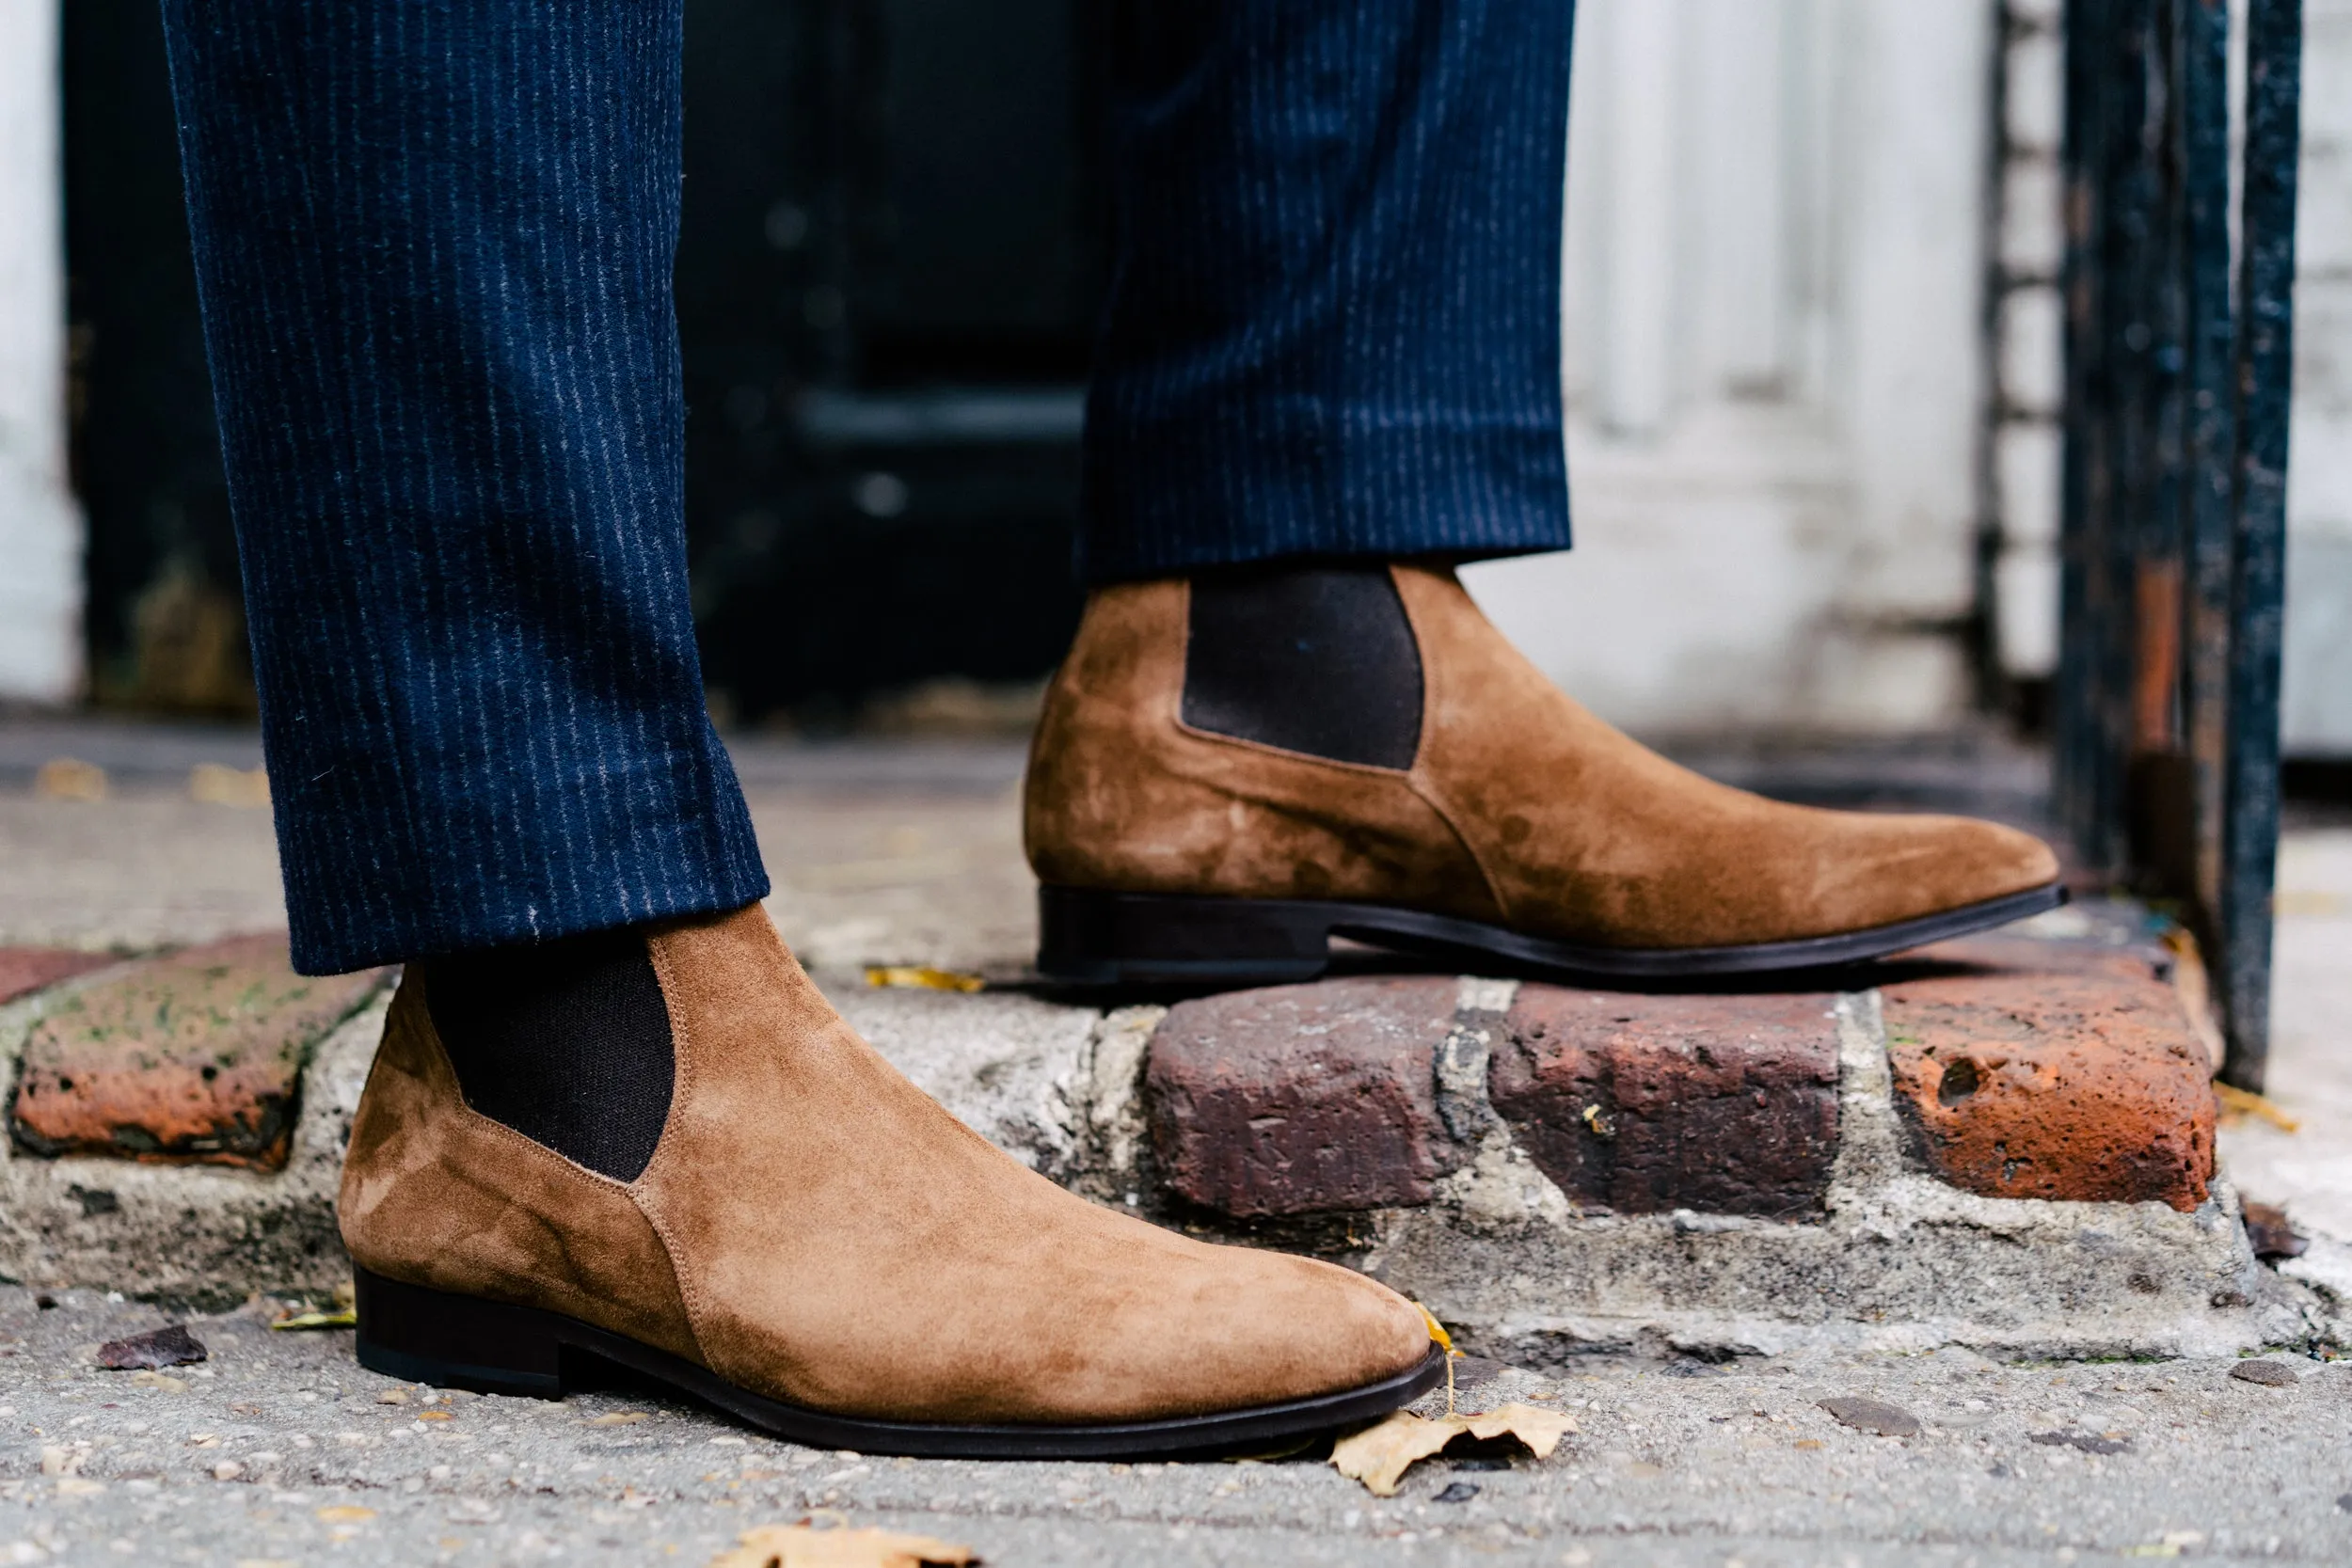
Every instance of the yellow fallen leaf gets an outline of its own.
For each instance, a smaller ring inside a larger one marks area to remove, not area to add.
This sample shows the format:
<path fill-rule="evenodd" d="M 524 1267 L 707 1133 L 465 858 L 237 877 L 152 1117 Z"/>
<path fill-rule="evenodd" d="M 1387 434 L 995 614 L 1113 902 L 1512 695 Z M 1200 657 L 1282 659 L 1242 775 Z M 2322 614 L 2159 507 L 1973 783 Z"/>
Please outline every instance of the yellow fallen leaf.
<path fill-rule="evenodd" d="M 920 1568 L 924 1565 L 961 1568 L 982 1560 L 969 1548 L 936 1539 L 876 1529 L 816 1529 L 803 1526 L 760 1528 L 743 1533 L 740 1545 L 713 1559 L 708 1568 Z"/>
<path fill-rule="evenodd" d="M 1340 1439 L 1334 1445 L 1330 1461 L 1343 1476 L 1360 1481 L 1375 1496 L 1394 1497 L 1404 1473 L 1413 1463 L 1436 1453 L 1468 1430 L 1459 1416 L 1433 1420 L 1398 1411 L 1372 1427 Z"/>
<path fill-rule="evenodd" d="M 1539 1409 L 1525 1403 L 1512 1402 L 1488 1413 L 1464 1418 L 1473 1437 L 1483 1441 L 1508 1435 L 1521 1442 L 1537 1460 L 1549 1459 L 1565 1436 L 1579 1430 L 1576 1420 L 1561 1412 Z"/>
<path fill-rule="evenodd" d="M 1444 1351 L 1446 1357 L 1446 1412 L 1449 1417 L 1455 1413 L 1455 1382 L 1454 1362 L 1461 1354 L 1454 1346 L 1448 1333 L 1427 1307 L 1416 1302 L 1415 1307 L 1422 1312 L 1430 1338 Z"/>
<path fill-rule="evenodd" d="M 317 1509 L 314 1515 L 321 1521 L 332 1523 L 354 1523 L 372 1519 L 376 1516 L 374 1510 L 359 1505 L 332 1505 Z"/>
<path fill-rule="evenodd" d="M 100 767 L 71 757 L 56 757 L 41 765 L 35 774 L 34 794 L 43 799 L 83 801 L 97 801 L 106 799 L 108 784 L 106 772 Z"/>
<path fill-rule="evenodd" d="M 356 1310 L 348 1307 L 331 1310 L 310 1310 L 291 1312 L 272 1322 L 269 1327 L 275 1331 L 298 1331 L 357 1326 Z"/>
<path fill-rule="evenodd" d="M 1513 1436 L 1539 1459 L 1549 1457 L 1565 1435 L 1579 1430 L 1572 1417 L 1516 1402 L 1481 1415 L 1451 1415 L 1432 1420 L 1403 1411 L 1335 1442 L 1330 1461 L 1343 1476 L 1360 1481 L 1375 1496 L 1394 1497 L 1403 1476 L 1412 1464 L 1440 1451 L 1464 1435 L 1481 1441 Z"/>
<path fill-rule="evenodd" d="M 189 794 L 194 801 L 240 808 L 261 808 L 271 804 L 265 770 L 258 768 L 246 770 L 214 763 L 199 763 L 190 770 Z"/>
<path fill-rule="evenodd" d="M 2219 1099 L 2224 1123 L 2251 1116 L 2267 1122 L 2287 1134 L 2299 1132 L 2299 1120 L 2286 1114 L 2265 1097 L 2216 1081 L 2212 1086 Z"/>
<path fill-rule="evenodd" d="M 185 1393 L 189 1386 L 188 1383 L 182 1379 L 151 1370 L 142 1370 L 134 1373 L 129 1381 L 135 1386 L 151 1387 L 167 1392 Z"/>
<path fill-rule="evenodd" d="M 982 990 L 986 983 L 979 975 L 916 965 L 868 965 L 864 972 L 869 987 L 927 989 L 968 993 Z"/>
<path fill-rule="evenodd" d="M 452 1412 L 436 1409 L 421 1411 L 416 1418 L 421 1421 L 447 1421 L 454 1418 Z"/>
<path fill-rule="evenodd" d="M 594 1418 L 584 1424 L 594 1427 L 614 1427 L 641 1422 L 649 1418 L 648 1413 L 637 1411 L 622 1411 L 610 1413 Z"/>

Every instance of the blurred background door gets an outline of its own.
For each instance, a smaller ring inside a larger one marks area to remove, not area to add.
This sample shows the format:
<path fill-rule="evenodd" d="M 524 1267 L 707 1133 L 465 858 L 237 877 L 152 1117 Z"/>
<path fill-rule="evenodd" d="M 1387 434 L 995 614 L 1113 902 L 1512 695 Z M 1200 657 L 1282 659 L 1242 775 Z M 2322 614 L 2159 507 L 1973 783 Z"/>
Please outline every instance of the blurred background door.
<path fill-rule="evenodd" d="M 2056 658 L 2059 0 L 1581 0 L 1573 98 L 1564 332 L 1578 551 L 1473 570 L 1473 588 L 1547 670 L 1610 717 L 1648 732 L 1921 734 L 2006 707 L 2031 721 Z M 1105 255 L 1091 7 L 1081 0 L 688 0 L 686 228 L 676 273 L 690 404 L 689 505 L 697 609 L 717 709 L 820 732 L 870 715 L 889 694 L 961 680 L 978 721 L 1009 720 L 1060 651 L 1078 607 L 1068 569 L 1082 384 Z M 0 183 L 0 697 L 72 698 L 151 711 L 236 713 L 251 705 L 153 0 L 12 0 L 0 14 L 8 158 Z M 2308 94 L 2285 718 L 2291 754 L 2352 760 L 2352 237 L 2345 93 Z M 40 67 L 61 24 L 69 337 L 56 331 L 53 79 Z M 2310 0 L 2310 79 L 2322 89 L 2352 63 L 2352 0 Z M 57 483 L 49 430 L 71 431 L 72 491 Z"/>
<path fill-rule="evenodd" d="M 1075 0 L 691 0 L 688 7 L 686 193 L 676 289 L 689 397 L 689 519 L 698 616 L 715 706 L 746 721 L 784 712 L 826 728 L 873 694 L 947 675 L 986 683 L 1033 681 L 1060 655 L 1079 605 L 1069 568 L 1082 386 L 1104 261 L 1086 8 Z M 73 475 L 87 518 L 87 661 L 92 690 L 103 703 L 167 712 L 233 713 L 251 707 L 233 555 L 189 262 L 159 21 L 153 0 L 77 0 L 63 10 Z"/>

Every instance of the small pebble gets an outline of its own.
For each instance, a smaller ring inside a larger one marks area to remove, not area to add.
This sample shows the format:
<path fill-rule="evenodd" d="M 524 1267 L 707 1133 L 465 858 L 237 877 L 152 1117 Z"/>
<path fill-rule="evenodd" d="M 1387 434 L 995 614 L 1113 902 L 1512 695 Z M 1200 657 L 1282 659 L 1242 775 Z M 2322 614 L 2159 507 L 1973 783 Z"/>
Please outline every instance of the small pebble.
<path fill-rule="evenodd" d="M 1481 1488 L 1477 1484 L 1456 1481 L 1450 1483 L 1434 1496 L 1433 1501 L 1440 1503 L 1464 1503 L 1479 1495 Z"/>
<path fill-rule="evenodd" d="M 233 1460 L 224 1460 L 215 1464 L 212 1468 L 212 1474 L 216 1481 L 232 1481 L 243 1475 L 245 1468 L 243 1465 Z"/>
<path fill-rule="evenodd" d="M 2028 1440 L 2038 1445 L 2070 1447 L 2086 1453 L 2104 1455 L 2131 1451 L 2131 1441 L 2127 1434 L 2118 1432 L 2099 1433 L 2073 1431 L 2052 1431 L 2028 1433 Z"/>
<path fill-rule="evenodd" d="M 2299 1382 L 2299 1376 L 2294 1369 L 2283 1362 L 2258 1358 L 2239 1362 L 2231 1369 L 2229 1375 L 2235 1380 L 2274 1387 L 2293 1386 Z"/>
<path fill-rule="evenodd" d="M 110 1370 L 151 1370 L 205 1361 L 208 1354 L 204 1346 L 190 1334 L 184 1324 L 172 1323 L 150 1332 L 102 1344 L 95 1354 L 98 1366 Z"/>
<path fill-rule="evenodd" d="M 1920 1422 L 1907 1411 L 1881 1401 L 1858 1397 L 1837 1397 L 1818 1402 L 1820 1406 L 1842 1425 L 1885 1436 L 1909 1437 L 1918 1435 L 1922 1429 Z"/>

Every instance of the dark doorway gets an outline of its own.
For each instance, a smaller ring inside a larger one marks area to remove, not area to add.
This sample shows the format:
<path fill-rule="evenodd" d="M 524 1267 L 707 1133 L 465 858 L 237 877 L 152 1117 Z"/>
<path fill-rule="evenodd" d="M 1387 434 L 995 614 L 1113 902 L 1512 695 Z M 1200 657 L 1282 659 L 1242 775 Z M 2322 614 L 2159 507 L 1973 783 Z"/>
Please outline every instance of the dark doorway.
<path fill-rule="evenodd" d="M 1079 604 L 1069 572 L 1081 387 L 1104 264 L 1090 33 L 1078 0 L 688 0 L 685 221 L 676 276 L 689 405 L 688 527 L 708 680 L 743 717 L 849 715 L 866 696 L 943 674 L 1011 681 L 1041 675 L 1064 647 Z M 215 713 L 250 708 L 234 561 L 187 245 L 160 27 L 154 0 L 76 0 L 64 13 L 73 467 L 90 523 L 88 641 L 98 699 L 113 705 Z"/>

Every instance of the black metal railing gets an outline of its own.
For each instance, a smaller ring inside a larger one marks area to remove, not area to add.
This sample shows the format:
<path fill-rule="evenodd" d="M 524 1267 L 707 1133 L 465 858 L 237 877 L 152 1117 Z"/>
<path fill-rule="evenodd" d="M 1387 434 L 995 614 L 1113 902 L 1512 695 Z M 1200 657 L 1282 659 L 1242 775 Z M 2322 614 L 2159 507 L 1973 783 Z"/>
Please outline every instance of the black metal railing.
<path fill-rule="evenodd" d="M 2066 417 L 2061 653 L 2055 708 L 2057 793 L 2060 816 L 2087 869 L 2177 907 L 2206 952 L 2229 1048 L 2224 1078 L 2258 1091 L 2266 1069 L 2273 879 L 2279 823 L 2279 701 L 2302 0 L 2244 0 L 2242 116 L 2233 126 L 2229 0 L 2068 0 L 2066 8 Z"/>

